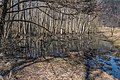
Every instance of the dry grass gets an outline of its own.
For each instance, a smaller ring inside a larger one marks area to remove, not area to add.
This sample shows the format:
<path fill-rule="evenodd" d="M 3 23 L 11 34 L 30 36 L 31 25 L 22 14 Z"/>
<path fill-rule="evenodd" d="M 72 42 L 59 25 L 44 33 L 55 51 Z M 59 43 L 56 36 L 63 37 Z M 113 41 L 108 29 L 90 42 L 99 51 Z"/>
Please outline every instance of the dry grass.
<path fill-rule="evenodd" d="M 120 28 L 118 27 L 114 28 L 114 32 L 112 36 L 111 33 L 111 28 L 109 27 L 102 27 L 104 28 L 100 28 L 100 29 L 103 33 L 108 39 L 108 40 L 112 42 L 114 46 L 120 49 Z"/>
<path fill-rule="evenodd" d="M 54 61 L 50 62 L 41 62 L 37 63 L 25 68 L 16 74 L 12 76 L 11 80 L 18 80 L 16 79 L 23 80 L 74 80 L 72 79 L 77 80 L 83 80 L 85 79 L 85 75 L 83 74 L 85 74 L 85 70 L 84 65 L 80 64 L 73 63 L 73 61 L 69 61 L 69 62 L 66 61 L 61 58 L 55 58 Z"/>
<path fill-rule="evenodd" d="M 29 66 L 28 66 L 17 72 L 8 78 L 7 77 L 3 79 L 6 80 L 87 80 L 89 79 L 86 79 L 86 77 L 88 74 L 86 72 L 87 68 L 86 70 L 87 67 L 83 64 L 85 63 L 82 62 L 79 64 L 72 60 L 73 59 L 67 58 L 65 60 L 61 58 L 55 58 L 51 61 L 47 61 L 35 63 Z M 93 69 L 95 70 L 91 70 L 89 76 L 87 77 L 90 78 L 89 80 L 118 80 L 119 79 L 112 78 L 114 77 L 105 72 L 98 69 Z"/>

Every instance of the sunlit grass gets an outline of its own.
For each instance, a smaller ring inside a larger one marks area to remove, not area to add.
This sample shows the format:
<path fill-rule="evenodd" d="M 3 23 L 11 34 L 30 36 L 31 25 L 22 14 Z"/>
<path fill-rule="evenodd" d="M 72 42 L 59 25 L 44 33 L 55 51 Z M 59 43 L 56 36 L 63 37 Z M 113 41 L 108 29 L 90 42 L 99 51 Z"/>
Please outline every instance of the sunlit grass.
<path fill-rule="evenodd" d="M 111 35 L 111 28 L 109 27 L 105 27 L 104 29 L 104 27 L 100 29 L 103 33 L 108 39 L 111 43 L 112 41 L 112 44 L 116 47 L 120 49 L 120 28 L 119 27 L 115 28 L 114 29 L 113 35 Z"/>

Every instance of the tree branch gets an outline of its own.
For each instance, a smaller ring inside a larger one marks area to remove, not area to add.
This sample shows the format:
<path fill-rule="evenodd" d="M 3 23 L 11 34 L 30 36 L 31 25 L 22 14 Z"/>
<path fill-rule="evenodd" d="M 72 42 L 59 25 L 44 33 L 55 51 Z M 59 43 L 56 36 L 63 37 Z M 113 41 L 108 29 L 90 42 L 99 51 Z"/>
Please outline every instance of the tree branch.
<path fill-rule="evenodd" d="M 44 29 L 50 33 L 52 34 L 53 33 L 46 28 L 34 22 L 25 20 L 5 20 L 5 22 L 20 22 L 18 21 L 23 22 L 31 23 L 40 27 Z"/>

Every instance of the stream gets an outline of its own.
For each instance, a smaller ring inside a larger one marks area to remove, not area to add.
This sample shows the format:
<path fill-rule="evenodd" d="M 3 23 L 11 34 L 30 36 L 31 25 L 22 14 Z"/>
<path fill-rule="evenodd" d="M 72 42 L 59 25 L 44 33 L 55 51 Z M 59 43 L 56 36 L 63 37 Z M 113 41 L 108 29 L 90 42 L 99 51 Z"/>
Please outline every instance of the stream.
<path fill-rule="evenodd" d="M 106 51 L 108 52 L 102 53 L 97 53 L 99 54 L 93 57 L 89 56 L 85 59 L 85 63 L 86 63 L 88 67 L 93 68 L 97 68 L 102 70 L 112 75 L 113 75 L 113 77 L 120 79 L 120 57 L 115 56 L 110 53 L 110 50 Z M 53 55 L 57 57 L 62 57 L 65 55 L 61 53 L 55 53 L 50 55 L 54 56 Z"/>
<path fill-rule="evenodd" d="M 95 57 L 89 58 L 88 61 L 90 67 L 98 68 L 96 67 L 99 66 L 100 66 L 100 69 L 105 71 L 109 73 L 115 77 L 116 78 L 120 79 L 120 58 L 113 56 L 108 53 L 104 53 L 106 54 L 98 55 Z M 92 61 L 94 60 L 98 61 L 99 65 L 94 62 L 96 61 Z"/>
<path fill-rule="evenodd" d="M 88 67 L 93 68 L 97 68 L 102 70 L 112 75 L 116 78 L 120 79 L 120 58 L 119 50 L 117 49 L 113 49 L 115 50 L 111 51 L 111 47 L 113 47 L 111 43 L 107 41 L 101 41 L 99 45 L 95 50 L 96 50 L 100 51 L 96 54 L 98 55 L 92 56 L 87 56 L 86 60 L 85 58 L 85 63 L 86 63 Z M 59 57 L 63 57 L 65 55 L 61 53 L 50 52 L 52 53 L 49 53 L 49 56 Z M 115 55 L 113 54 L 115 54 L 119 55 L 119 57 Z M 94 54 L 94 51 L 93 52 Z M 97 62 L 99 63 L 96 63 Z"/>

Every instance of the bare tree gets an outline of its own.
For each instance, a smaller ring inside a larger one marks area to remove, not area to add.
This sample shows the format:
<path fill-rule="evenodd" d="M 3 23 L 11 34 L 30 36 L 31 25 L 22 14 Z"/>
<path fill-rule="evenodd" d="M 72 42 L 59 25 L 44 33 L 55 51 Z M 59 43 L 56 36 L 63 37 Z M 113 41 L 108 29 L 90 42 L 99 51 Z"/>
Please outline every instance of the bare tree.
<path fill-rule="evenodd" d="M 47 54 L 49 52 L 64 52 L 64 51 L 72 49 L 73 46 L 75 46 L 73 49 L 87 48 L 91 46 L 94 39 L 93 40 L 94 33 L 96 30 L 95 26 L 94 21 L 97 15 L 96 11 L 97 7 L 96 2 L 95 0 L 89 0 L 91 1 L 85 0 L 3 0 L 3 6 L 1 18 L 0 35 L 1 41 L 2 39 L 4 43 L 0 44 L 4 47 L 3 49 L 5 53 L 13 56 L 14 53 L 17 56 L 27 56 L 34 57 L 43 56 Z M 77 46 L 76 43 L 80 43 Z"/>

